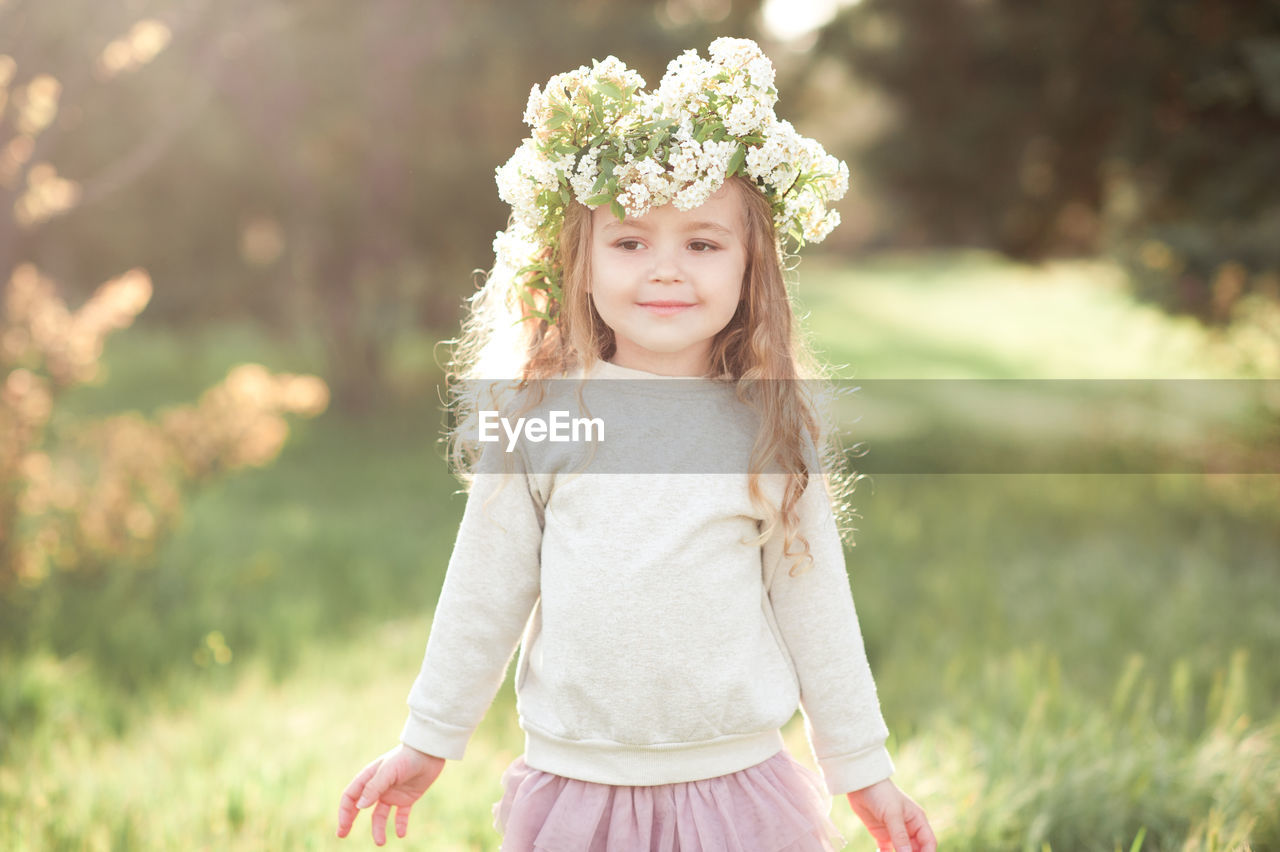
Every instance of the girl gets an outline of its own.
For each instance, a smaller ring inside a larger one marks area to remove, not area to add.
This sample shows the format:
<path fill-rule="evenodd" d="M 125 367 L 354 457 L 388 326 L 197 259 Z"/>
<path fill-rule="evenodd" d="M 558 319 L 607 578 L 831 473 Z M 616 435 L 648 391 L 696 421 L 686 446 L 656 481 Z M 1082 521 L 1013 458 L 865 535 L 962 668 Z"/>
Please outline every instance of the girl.
<path fill-rule="evenodd" d="M 399 746 L 363 768 L 341 796 L 338 834 L 346 837 L 359 810 L 371 806 L 373 839 L 381 846 L 392 806 L 398 836 L 405 837 L 410 809 L 450 760 L 459 760 L 520 646 L 515 683 L 526 751 L 507 768 L 493 818 L 506 850 L 738 850 L 756 852 L 831 850 L 845 845 L 829 816 L 830 795 L 844 795 L 883 850 L 931 850 L 936 844 L 924 812 L 892 783 L 887 739 L 850 592 L 835 513 L 841 488 L 816 475 L 839 469 L 817 400 L 798 379 L 819 376 L 811 354 L 794 335 L 782 260 L 806 241 L 821 240 L 839 220 L 827 207 L 847 189 L 846 167 L 774 115 L 773 67 L 750 40 L 718 39 L 704 61 L 692 50 L 673 61 L 655 93 L 613 57 L 534 87 L 525 118 L 534 131 L 498 175 L 501 196 L 514 208 L 510 227 L 495 240 L 496 265 L 473 304 L 452 364 L 456 375 L 451 455 L 471 487 Z M 603 426 L 598 444 L 542 442 L 530 431 L 485 437 L 486 416 L 522 423 L 562 408 L 594 414 Z M 788 754 L 779 732 L 800 707 L 820 777 Z M 570 378 L 574 397 L 553 385 Z"/>

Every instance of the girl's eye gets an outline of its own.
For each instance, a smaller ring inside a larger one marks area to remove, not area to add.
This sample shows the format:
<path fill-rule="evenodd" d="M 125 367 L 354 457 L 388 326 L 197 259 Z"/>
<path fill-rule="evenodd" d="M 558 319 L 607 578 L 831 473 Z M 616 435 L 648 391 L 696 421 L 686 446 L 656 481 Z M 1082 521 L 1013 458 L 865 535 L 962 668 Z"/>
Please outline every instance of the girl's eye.
<path fill-rule="evenodd" d="M 625 239 L 619 241 L 616 245 L 626 251 L 635 251 L 641 246 L 640 241 L 635 239 Z"/>
<path fill-rule="evenodd" d="M 713 244 L 703 241 L 692 241 L 688 247 L 697 253 L 704 253 L 716 250 L 718 247 Z"/>

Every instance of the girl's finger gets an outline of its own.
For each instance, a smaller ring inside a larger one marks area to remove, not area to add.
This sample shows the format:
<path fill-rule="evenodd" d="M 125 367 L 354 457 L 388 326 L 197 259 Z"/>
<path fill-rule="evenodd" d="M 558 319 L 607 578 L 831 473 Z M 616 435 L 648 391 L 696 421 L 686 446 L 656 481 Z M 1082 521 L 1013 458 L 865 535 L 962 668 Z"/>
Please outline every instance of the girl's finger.
<path fill-rule="evenodd" d="M 907 823 L 919 852 L 936 852 L 936 838 L 923 812 L 919 810 L 913 810 L 907 817 Z"/>
<path fill-rule="evenodd" d="M 894 852 L 893 843 L 887 832 L 882 825 L 876 824 L 867 825 L 868 829 L 877 843 L 877 848 L 878 852 Z"/>
<path fill-rule="evenodd" d="M 406 836 L 410 810 L 410 806 L 398 806 L 396 809 L 396 815 L 395 819 L 396 833 L 399 838 L 403 838 Z"/>
<path fill-rule="evenodd" d="M 385 844 L 386 840 L 386 823 L 387 817 L 390 811 L 390 805 L 380 800 L 372 812 L 372 833 L 375 844 L 381 846 Z"/>
<path fill-rule="evenodd" d="M 394 780 L 392 772 L 388 772 L 386 764 L 375 764 L 371 767 L 376 771 L 371 773 L 372 777 L 368 778 L 356 804 L 358 808 L 366 808 L 378 801 L 381 797 L 392 784 Z"/>
<path fill-rule="evenodd" d="M 374 774 L 378 767 L 378 763 L 374 762 L 363 769 L 344 790 L 340 798 L 339 811 L 339 836 L 344 837 L 348 834 L 360 807 L 356 801 L 367 782 Z"/>
<path fill-rule="evenodd" d="M 894 852 L 913 852 L 911 840 L 900 813 L 893 813 L 886 816 L 885 825 L 892 841 Z"/>

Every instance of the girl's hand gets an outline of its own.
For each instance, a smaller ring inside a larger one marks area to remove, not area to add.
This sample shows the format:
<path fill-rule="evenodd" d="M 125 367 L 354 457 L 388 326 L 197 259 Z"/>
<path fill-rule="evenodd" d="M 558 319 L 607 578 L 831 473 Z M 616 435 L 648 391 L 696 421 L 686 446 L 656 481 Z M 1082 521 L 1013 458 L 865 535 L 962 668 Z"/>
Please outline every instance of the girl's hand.
<path fill-rule="evenodd" d="M 386 842 L 386 822 L 391 806 L 396 807 L 395 827 L 397 836 L 402 838 L 406 835 L 410 809 L 441 773 L 446 760 L 422 753 L 403 744 L 367 765 L 344 790 L 340 801 L 338 837 L 347 836 L 359 810 L 376 804 L 372 813 L 371 823 L 373 840 L 379 847 Z"/>
<path fill-rule="evenodd" d="M 881 852 L 936 852 L 936 840 L 922 808 L 898 789 L 892 781 L 887 779 L 868 787 L 848 793 L 847 798 L 853 810 L 874 837 Z"/>

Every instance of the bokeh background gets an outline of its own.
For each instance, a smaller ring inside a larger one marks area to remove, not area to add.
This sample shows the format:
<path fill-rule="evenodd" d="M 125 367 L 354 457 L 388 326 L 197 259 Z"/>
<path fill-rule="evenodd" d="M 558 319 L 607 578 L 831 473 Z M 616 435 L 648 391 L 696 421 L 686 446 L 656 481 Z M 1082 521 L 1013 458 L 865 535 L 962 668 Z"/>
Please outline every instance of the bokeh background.
<path fill-rule="evenodd" d="M 1266 0 L 966 0 L 546 2 L 435 0 L 0 0 L 0 793 L 0 849 L 309 849 L 370 847 L 365 818 L 351 839 L 333 839 L 339 791 L 365 762 L 395 743 L 464 500 L 442 459 L 441 361 L 505 216 L 492 177 L 520 141 L 526 94 L 550 75 L 614 53 L 656 84 L 669 58 L 725 34 L 758 38 L 779 67 L 779 114 L 849 161 L 854 178 L 839 230 L 800 266 L 797 296 L 816 345 L 841 379 L 952 379 L 962 395 L 945 410 L 910 394 L 846 433 L 870 455 L 928 458 L 926 473 L 877 472 L 858 482 L 850 572 L 904 787 L 927 806 L 945 849 L 1280 850 L 1280 465 L 1280 6 Z M 522 749 L 508 682 L 462 761 L 450 764 L 410 822 L 418 849 L 497 849 L 490 813 L 502 770 Z M 1243 398 L 1080 419 L 1056 417 L 1065 380 L 1249 381 Z M 1082 471 L 1038 463 L 1038 450 L 1064 436 L 1096 442 L 1104 464 Z M 1014 418 L 962 389 L 973 380 L 1036 379 Z M 841 798 L 832 811 L 854 850 L 874 848 Z M 1015 473 L 971 474 L 974 452 L 995 454 Z M 794 754 L 810 761 L 798 716 L 786 730 Z"/>

